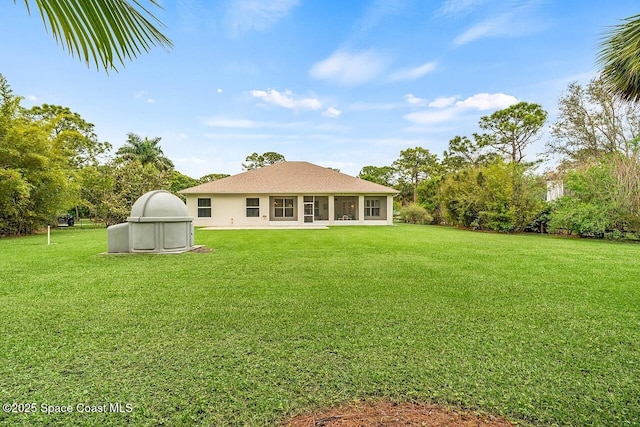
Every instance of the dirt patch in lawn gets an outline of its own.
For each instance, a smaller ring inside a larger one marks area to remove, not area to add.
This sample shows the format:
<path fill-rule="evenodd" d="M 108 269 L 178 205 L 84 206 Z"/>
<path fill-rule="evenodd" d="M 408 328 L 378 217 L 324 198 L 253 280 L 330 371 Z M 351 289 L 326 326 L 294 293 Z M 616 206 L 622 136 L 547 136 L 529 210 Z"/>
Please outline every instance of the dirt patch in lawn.
<path fill-rule="evenodd" d="M 379 401 L 375 402 L 363 401 L 299 416 L 286 421 L 283 426 L 292 427 L 366 427 L 373 426 L 380 427 L 413 426 L 436 427 L 514 427 L 515 425 L 504 418 L 485 414 L 475 413 L 433 405 L 425 405 L 413 403 L 400 403 L 385 401 Z"/>
<path fill-rule="evenodd" d="M 193 248 L 189 250 L 189 252 L 196 253 L 208 253 L 212 252 L 212 249 L 202 245 L 197 245 L 193 247 Z"/>

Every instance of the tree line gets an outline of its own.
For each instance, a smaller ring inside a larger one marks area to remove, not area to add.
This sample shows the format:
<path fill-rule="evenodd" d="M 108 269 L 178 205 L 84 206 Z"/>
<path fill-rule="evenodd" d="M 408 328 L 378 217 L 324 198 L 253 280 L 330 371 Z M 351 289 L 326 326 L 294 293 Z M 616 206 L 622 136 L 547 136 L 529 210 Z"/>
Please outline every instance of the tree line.
<path fill-rule="evenodd" d="M 133 133 L 128 133 L 126 142 L 112 154 L 112 144 L 98 140 L 93 125 L 66 107 L 46 104 L 29 108 L 21 107 L 22 97 L 15 95 L 4 77 L 0 73 L 0 236 L 28 234 L 48 225 L 56 223 L 56 217 L 71 209 L 76 215 L 109 225 L 124 221 L 138 197 L 150 190 L 165 189 L 174 192 L 229 175 L 223 174 L 209 174 L 196 180 L 175 170 L 173 162 L 165 156 L 160 146 L 160 138 L 141 137 Z"/>
<path fill-rule="evenodd" d="M 550 134 L 543 153 L 534 161 L 526 161 L 525 152 L 540 137 L 549 115 L 540 105 L 522 102 L 480 118 L 477 132 L 470 135 L 457 135 L 450 139 L 447 149 L 439 156 L 422 147 L 406 148 L 390 166 L 363 166 L 358 177 L 398 189 L 397 208 L 406 221 L 452 225 L 473 229 L 505 232 L 548 231 L 587 236 L 640 239 L 640 111 L 637 102 L 624 100 L 611 93 L 603 79 L 596 77 L 585 86 L 575 83 L 570 84 L 559 100 L 557 120 L 549 126 Z M 26 108 L 21 106 L 21 97 L 14 94 L 0 73 L 0 235 L 27 234 L 54 222 L 57 215 L 72 208 L 76 216 L 88 217 L 108 225 L 122 222 L 139 196 L 152 189 L 166 189 L 173 192 L 227 176 L 223 174 L 209 174 L 196 180 L 176 170 L 172 161 L 163 154 L 159 138 L 141 137 L 133 133 L 128 134 L 126 142 L 112 154 L 111 143 L 99 141 L 92 124 L 67 108 L 48 104 Z M 286 160 L 279 152 L 247 155 L 242 169 L 249 170 Z M 563 184 L 564 194 L 556 200 L 546 201 L 548 182 Z M 558 164 L 553 171 L 538 172 L 543 161 L 552 159 Z"/>
<path fill-rule="evenodd" d="M 584 86 L 577 83 L 571 83 L 559 100 L 559 113 L 557 119 L 550 127 L 550 136 L 543 151 L 534 162 L 525 161 L 525 150 L 540 138 L 548 115 L 540 105 L 523 102 L 480 118 L 478 125 L 479 132 L 469 136 L 453 136 L 441 158 L 422 147 L 409 148 L 401 151 L 398 159 L 388 166 L 364 166 L 358 177 L 396 188 L 400 191 L 397 207 L 405 221 L 447 224 L 478 230 L 509 232 L 533 231 L 640 240 L 640 109 L 636 102 L 622 99 L 611 92 L 603 78 L 597 77 Z M 548 185 L 557 186 L 565 191 L 555 200 L 546 200 Z M 542 163 L 551 160 L 557 164 L 552 171 L 538 172 Z"/>

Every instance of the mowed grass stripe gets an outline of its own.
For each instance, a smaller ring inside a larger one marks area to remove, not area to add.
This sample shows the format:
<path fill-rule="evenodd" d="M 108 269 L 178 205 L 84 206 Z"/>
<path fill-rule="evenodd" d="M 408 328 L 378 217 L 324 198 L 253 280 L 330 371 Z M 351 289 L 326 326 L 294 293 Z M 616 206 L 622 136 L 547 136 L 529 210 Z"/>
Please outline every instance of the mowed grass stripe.
<path fill-rule="evenodd" d="M 448 228 L 404 225 L 392 227 L 338 227 L 327 230 L 260 230 L 196 231 L 196 243 L 213 248 L 208 254 L 106 256 L 106 230 L 66 230 L 54 231 L 50 247 L 44 235 L 0 240 L 0 401 L 5 402 L 34 402 L 58 405 L 132 403 L 134 411 L 124 414 L 0 414 L 0 424 L 120 425 L 126 422 L 144 425 L 271 425 L 302 411 L 356 399 L 382 397 L 443 403 L 500 414 L 537 425 L 637 425 L 640 419 L 640 265 L 640 246 L 544 236 L 471 233 Z"/>

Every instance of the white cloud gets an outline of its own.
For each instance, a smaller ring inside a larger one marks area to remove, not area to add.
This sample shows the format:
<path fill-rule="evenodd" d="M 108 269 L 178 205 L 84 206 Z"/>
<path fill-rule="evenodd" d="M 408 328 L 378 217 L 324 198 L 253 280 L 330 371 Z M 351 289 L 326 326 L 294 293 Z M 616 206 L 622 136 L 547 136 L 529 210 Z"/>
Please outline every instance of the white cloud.
<path fill-rule="evenodd" d="M 205 138 L 216 141 L 228 142 L 232 140 L 239 141 L 254 141 L 258 140 L 279 139 L 278 135 L 274 134 L 265 133 L 261 134 L 251 133 L 247 134 L 229 133 L 205 133 L 204 136 Z"/>
<path fill-rule="evenodd" d="M 215 91 L 218 93 L 222 93 L 223 91 L 223 89 L 219 88 Z"/>
<path fill-rule="evenodd" d="M 26 95 L 26 99 L 29 101 L 36 102 L 38 101 L 38 98 L 36 96 L 32 95 L 29 95 L 27 97 Z"/>
<path fill-rule="evenodd" d="M 183 132 L 177 132 L 175 133 L 169 133 L 162 135 L 162 140 L 168 139 L 170 140 L 183 142 L 188 140 L 189 139 L 189 135 Z"/>
<path fill-rule="evenodd" d="M 143 90 L 141 90 L 134 95 L 136 99 L 144 99 L 146 103 L 148 103 L 152 104 L 156 102 L 155 99 L 150 97 L 147 91 Z"/>
<path fill-rule="evenodd" d="M 200 158 L 196 157 L 184 157 L 182 158 L 176 158 L 174 159 L 177 164 L 204 164 L 207 162 L 206 161 Z"/>
<path fill-rule="evenodd" d="M 454 104 L 456 97 L 440 97 L 431 102 L 428 106 L 434 108 L 443 108 L 448 107 Z"/>
<path fill-rule="evenodd" d="M 308 73 L 314 78 L 333 81 L 345 85 L 356 85 L 364 83 L 374 79 L 379 76 L 385 66 L 386 60 L 379 54 L 372 50 L 356 53 L 351 53 L 344 51 L 337 51 L 327 58 L 314 64 Z"/>
<path fill-rule="evenodd" d="M 476 94 L 462 101 L 456 102 L 456 107 L 461 108 L 466 108 L 479 110 L 481 111 L 493 109 L 501 109 L 506 108 L 518 102 L 518 100 L 513 96 L 501 93 L 494 94 L 480 93 L 481 94 Z"/>
<path fill-rule="evenodd" d="M 449 108 L 445 109 L 429 110 L 410 113 L 404 116 L 405 119 L 418 124 L 431 124 L 440 123 L 452 120 L 459 114 L 460 110 L 453 108 Z"/>
<path fill-rule="evenodd" d="M 417 97 L 412 94 L 405 94 L 403 98 L 407 101 L 406 102 L 413 106 L 420 106 L 425 105 L 426 101 L 422 98 Z"/>
<path fill-rule="evenodd" d="M 487 1 L 485 0 L 445 0 L 441 7 L 438 9 L 437 14 L 440 15 L 453 15 L 464 14 L 469 12 L 475 9 Z"/>
<path fill-rule="evenodd" d="M 287 122 L 265 121 L 255 121 L 247 119 L 237 119 L 220 116 L 213 116 L 200 119 L 205 126 L 224 128 L 253 129 L 284 129 L 291 130 L 302 129 L 307 130 L 313 127 L 315 125 L 309 122 Z"/>
<path fill-rule="evenodd" d="M 226 17 L 227 21 L 231 28 L 232 35 L 235 36 L 251 31 L 264 31 L 269 29 L 279 21 L 288 15 L 293 8 L 298 5 L 299 0 L 233 0 L 228 7 Z"/>
<path fill-rule="evenodd" d="M 456 46 L 464 45 L 485 37 L 510 34 L 508 15 L 502 15 L 497 17 L 485 20 L 473 26 L 455 38 L 453 42 Z"/>
<path fill-rule="evenodd" d="M 536 33 L 544 30 L 548 25 L 548 20 L 544 19 L 537 13 L 536 8 L 542 2 L 533 0 L 521 0 L 506 5 L 504 10 L 496 16 L 486 19 L 474 25 L 456 37 L 453 41 L 454 45 L 459 46 L 467 44 L 486 37 L 516 37 Z"/>
<path fill-rule="evenodd" d="M 390 110 L 406 106 L 402 103 L 378 103 L 358 102 L 354 102 L 348 106 L 348 109 L 352 111 L 363 111 Z"/>
<path fill-rule="evenodd" d="M 461 115 L 470 110 L 482 111 L 503 109 L 518 102 L 516 98 L 510 95 L 500 93 L 494 94 L 483 93 L 476 94 L 461 101 L 455 102 L 455 97 L 445 98 L 439 98 L 429 104 L 430 109 L 410 113 L 404 116 L 405 119 L 414 123 L 423 125 L 441 123 L 455 120 Z"/>
<path fill-rule="evenodd" d="M 342 111 L 332 106 L 333 107 L 329 107 L 322 115 L 328 117 L 335 118 L 339 117 L 342 113 Z"/>
<path fill-rule="evenodd" d="M 260 99 L 267 103 L 294 110 L 304 109 L 313 110 L 317 110 L 322 109 L 322 103 L 316 98 L 300 98 L 296 99 L 296 95 L 292 91 L 288 90 L 282 93 L 276 90 L 270 89 L 266 91 L 260 90 L 252 90 L 251 92 L 252 96 Z"/>
<path fill-rule="evenodd" d="M 401 69 L 394 72 L 390 77 L 391 80 L 413 80 L 421 77 L 429 73 L 435 69 L 438 63 L 435 62 L 429 62 L 424 64 L 417 67 Z"/>
<path fill-rule="evenodd" d="M 362 34 L 370 31 L 381 23 L 387 16 L 401 16 L 405 14 L 410 5 L 410 1 L 404 0 L 373 0 L 366 9 L 361 20 L 357 26 Z"/>

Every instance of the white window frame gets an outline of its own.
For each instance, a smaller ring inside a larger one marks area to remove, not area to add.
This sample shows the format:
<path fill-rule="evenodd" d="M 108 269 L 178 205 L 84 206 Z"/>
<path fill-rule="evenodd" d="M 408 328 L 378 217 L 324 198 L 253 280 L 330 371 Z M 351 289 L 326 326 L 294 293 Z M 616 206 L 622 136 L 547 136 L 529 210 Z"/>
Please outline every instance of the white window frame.
<path fill-rule="evenodd" d="M 245 214 L 247 218 L 252 218 L 259 217 L 260 215 L 260 198 L 256 197 L 247 197 L 245 200 Z M 250 199 L 252 201 L 256 201 L 258 205 L 250 205 L 249 203 Z M 255 212 L 255 214 L 253 215 L 249 215 L 249 212 Z"/>
<path fill-rule="evenodd" d="M 365 214 L 364 212 L 365 217 L 381 217 L 380 199 L 376 198 L 366 198 L 365 201 Z"/>
<path fill-rule="evenodd" d="M 274 200 L 274 218 L 294 218 L 294 209 L 295 203 L 293 197 L 275 197 Z M 281 205 L 277 205 L 279 201 L 281 201 Z M 290 206 L 286 203 L 290 201 Z"/>
<path fill-rule="evenodd" d="M 211 218 L 212 216 L 212 202 L 211 198 L 198 198 L 197 201 L 197 210 L 198 218 Z M 208 206 L 207 203 L 201 204 L 201 202 L 206 202 L 204 201 L 208 201 Z"/>

